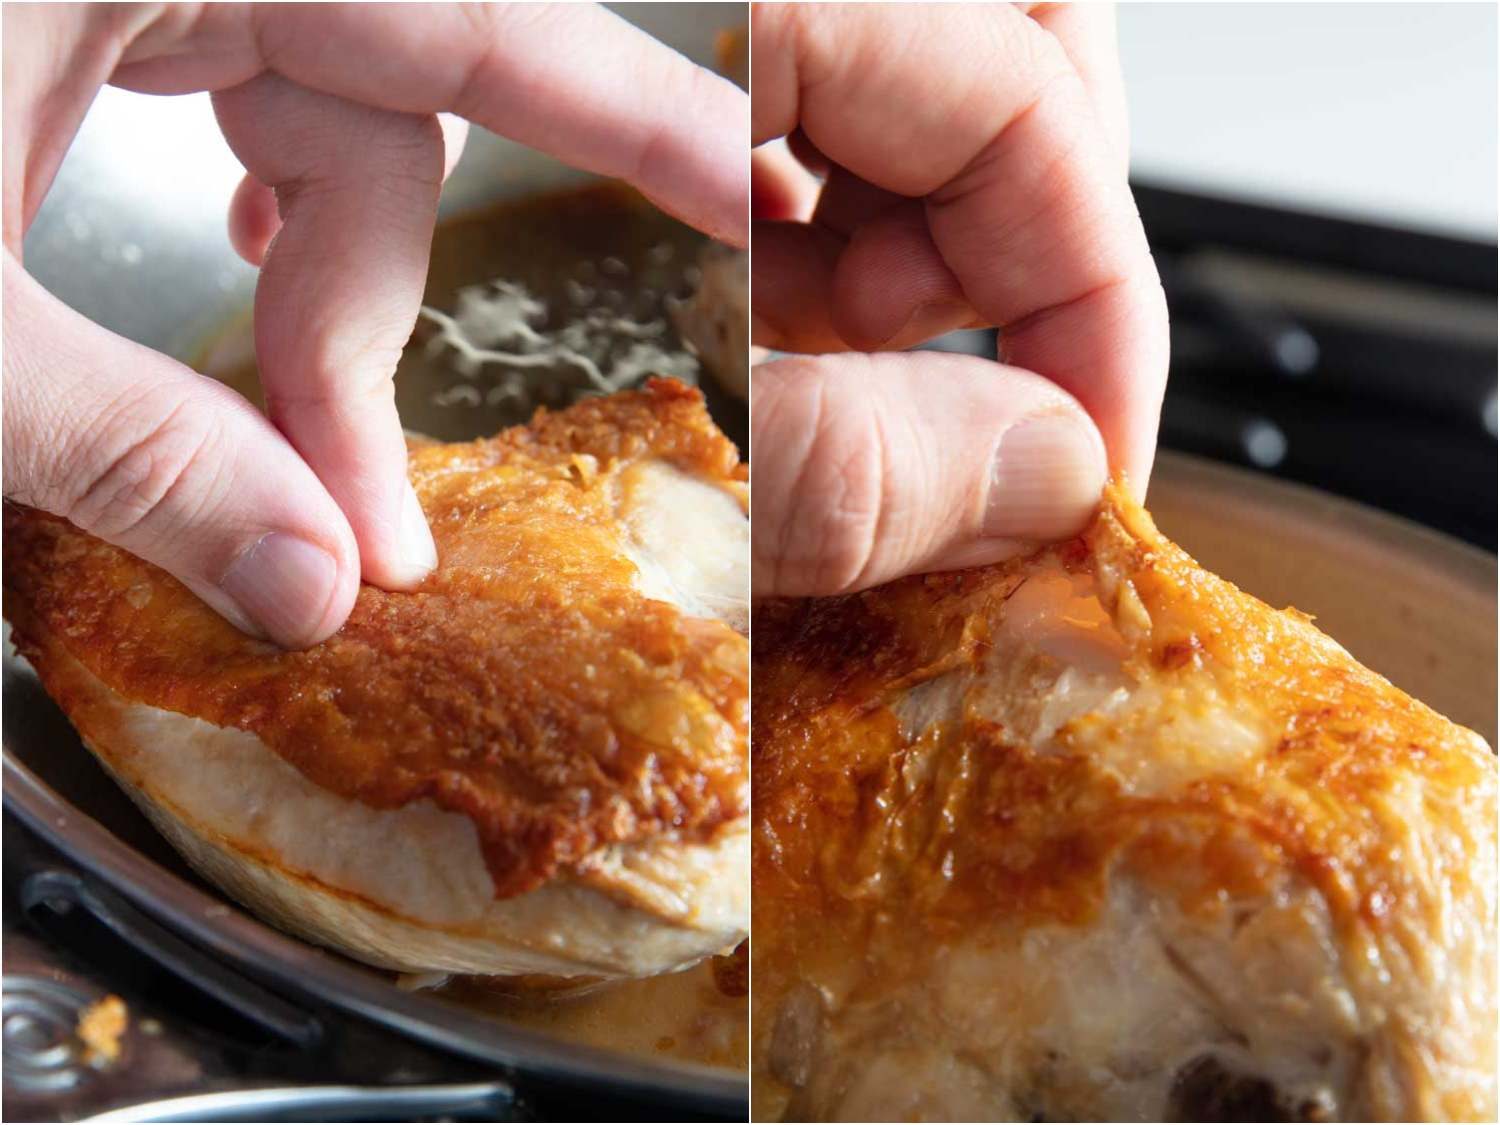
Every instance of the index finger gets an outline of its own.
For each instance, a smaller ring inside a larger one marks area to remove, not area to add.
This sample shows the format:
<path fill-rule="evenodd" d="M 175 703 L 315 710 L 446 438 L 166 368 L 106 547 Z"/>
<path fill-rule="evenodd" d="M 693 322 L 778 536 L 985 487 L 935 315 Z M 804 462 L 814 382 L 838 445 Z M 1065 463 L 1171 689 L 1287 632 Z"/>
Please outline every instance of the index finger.
<path fill-rule="evenodd" d="M 129 45 L 111 82 L 148 93 L 176 93 L 236 86 L 269 69 L 304 86 L 376 107 L 411 113 L 451 112 L 581 169 L 627 180 L 668 212 L 720 239 L 742 247 L 747 242 L 748 151 L 746 94 L 598 5 L 457 4 L 213 4 L 168 6 L 162 17 Z M 197 56 L 184 64 L 187 48 Z"/>
<path fill-rule="evenodd" d="M 1001 326 L 1005 360 L 1048 377 L 1078 398 L 1098 423 L 1115 469 L 1123 469 L 1140 490 L 1149 472 L 1167 361 L 1167 321 L 1156 271 L 1124 177 L 1085 88 L 1061 43 L 1024 13 L 1007 5 L 764 5 L 752 13 L 752 139 L 756 144 L 799 127 L 831 161 L 878 188 L 922 201 L 933 246 L 983 320 Z M 886 285 L 903 264 L 892 261 L 890 268 L 861 270 Z"/>

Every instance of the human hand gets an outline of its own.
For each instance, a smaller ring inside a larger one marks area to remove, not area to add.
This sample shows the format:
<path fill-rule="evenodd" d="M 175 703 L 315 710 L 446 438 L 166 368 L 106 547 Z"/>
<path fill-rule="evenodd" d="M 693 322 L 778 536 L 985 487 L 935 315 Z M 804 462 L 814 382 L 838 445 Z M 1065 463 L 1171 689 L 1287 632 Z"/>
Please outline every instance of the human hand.
<path fill-rule="evenodd" d="M 821 189 L 798 163 L 757 151 L 753 171 L 752 324 L 756 344 L 802 353 L 894 351 L 963 325 L 1000 326 L 1003 364 L 934 353 L 798 356 L 759 366 L 753 376 L 754 587 L 757 594 L 824 594 L 863 588 L 904 574 L 997 562 L 1029 540 L 1077 532 L 1094 509 L 1109 469 L 1121 470 L 1141 493 L 1149 475 L 1167 363 L 1167 320 L 1158 278 L 1126 182 L 1126 125 L 1110 7 L 1098 5 L 765 5 L 752 12 L 752 144 L 784 136 L 803 165 L 827 173 Z"/>
<path fill-rule="evenodd" d="M 351 609 L 361 579 L 394 590 L 417 585 L 436 562 L 432 538 L 405 476 L 405 443 L 394 405 L 392 376 L 419 309 L 442 177 L 456 160 L 463 127 L 442 128 L 436 113 L 449 112 L 588 170 L 628 180 L 666 210 L 725 241 L 745 245 L 744 93 L 600 8 L 590 5 L 16 5 L 5 9 L 4 146 L 4 495 L 53 512 L 171 572 L 237 626 L 295 648 L 315 643 L 338 629 Z M 211 90 L 224 135 L 250 174 L 230 209 L 233 244 L 262 270 L 256 292 L 256 345 L 269 419 L 228 389 L 161 354 L 116 336 L 65 307 L 23 271 L 21 241 L 96 90 L 105 83 L 159 95 Z"/>

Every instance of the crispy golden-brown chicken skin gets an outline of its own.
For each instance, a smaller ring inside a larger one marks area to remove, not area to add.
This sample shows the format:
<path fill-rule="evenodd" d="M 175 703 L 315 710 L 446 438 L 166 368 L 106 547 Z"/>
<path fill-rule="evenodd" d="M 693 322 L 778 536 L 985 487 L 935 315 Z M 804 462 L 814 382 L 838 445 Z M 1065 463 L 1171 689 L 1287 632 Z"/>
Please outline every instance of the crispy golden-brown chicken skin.
<path fill-rule="evenodd" d="M 644 391 L 588 400 L 486 440 L 460 444 L 413 443 L 409 472 L 439 548 L 440 566 L 414 593 L 362 588 L 349 621 L 333 638 L 305 652 L 288 652 L 240 634 L 167 574 L 44 513 L 5 505 L 5 609 L 19 649 L 98 755 L 204 872 L 284 926 L 378 963 L 409 969 L 618 976 L 655 971 L 731 947 L 745 931 L 744 836 L 747 803 L 746 476 L 733 445 L 712 426 L 697 391 L 658 379 Z"/>
<path fill-rule="evenodd" d="M 771 602 L 755 610 L 753 674 L 753 1056 L 757 1118 L 911 1120 L 1493 1120 L 1495 1113 L 1495 762 L 1486 744 L 1361 666 L 1297 611 L 1275 611 L 1206 571 L 1161 535 L 1121 487 L 1113 487 L 1083 537 L 1000 566 L 909 579 L 840 599 Z"/>

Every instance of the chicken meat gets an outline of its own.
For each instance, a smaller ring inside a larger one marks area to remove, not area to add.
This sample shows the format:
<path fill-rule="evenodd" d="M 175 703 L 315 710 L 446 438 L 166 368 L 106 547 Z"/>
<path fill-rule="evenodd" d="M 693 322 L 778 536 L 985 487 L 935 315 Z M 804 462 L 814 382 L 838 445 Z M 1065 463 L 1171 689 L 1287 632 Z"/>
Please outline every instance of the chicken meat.
<path fill-rule="evenodd" d="M 1197 566 L 1116 483 L 1082 537 L 1001 565 L 911 578 L 843 598 L 768 601 L 753 614 L 753 1115 L 760 1120 L 1495 1120 L 1496 768 L 1489 746 L 1360 665 L 1297 610 L 1276 611 Z"/>
<path fill-rule="evenodd" d="M 483 441 L 411 444 L 410 475 L 437 542 L 440 565 L 413 593 L 362 588 L 347 624 L 325 643 L 293 653 L 239 633 L 166 573 L 45 513 L 7 502 L 4 520 L 4 607 L 17 647 L 100 760 L 190 862 L 212 881 L 282 928 L 370 963 L 407 972 L 605 979 L 661 973 L 734 948 L 748 930 L 747 611 L 748 500 L 745 470 L 732 444 L 712 425 L 697 391 L 660 379 L 642 391 L 586 400 Z"/>

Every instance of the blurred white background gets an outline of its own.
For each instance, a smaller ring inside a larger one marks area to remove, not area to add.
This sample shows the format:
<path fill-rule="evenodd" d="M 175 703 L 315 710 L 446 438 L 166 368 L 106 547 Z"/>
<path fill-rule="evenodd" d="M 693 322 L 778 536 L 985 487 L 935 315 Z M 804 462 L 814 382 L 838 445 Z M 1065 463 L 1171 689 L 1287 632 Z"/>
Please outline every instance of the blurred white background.
<path fill-rule="evenodd" d="M 1492 3 L 1197 3 L 1123 3 L 1119 12 L 1119 37 L 1130 103 L 1133 175 L 1159 184 L 1492 241 L 1496 238 L 1497 87 L 1497 6 Z"/>

